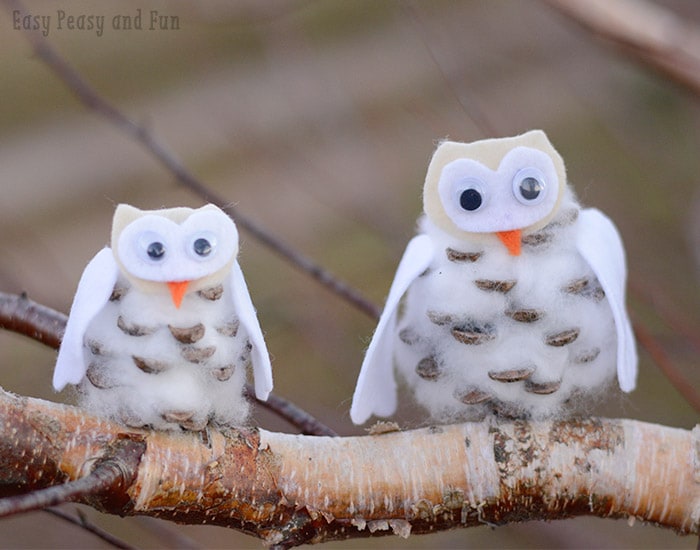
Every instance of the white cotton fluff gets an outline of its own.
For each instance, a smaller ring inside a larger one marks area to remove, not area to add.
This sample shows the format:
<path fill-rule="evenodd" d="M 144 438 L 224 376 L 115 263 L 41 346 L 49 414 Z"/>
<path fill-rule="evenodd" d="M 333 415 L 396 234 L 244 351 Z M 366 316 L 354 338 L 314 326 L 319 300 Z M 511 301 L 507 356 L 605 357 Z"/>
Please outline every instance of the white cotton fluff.
<path fill-rule="evenodd" d="M 237 261 L 238 235 L 234 222 L 214 204 L 197 209 L 180 208 L 146 211 L 122 204 L 117 207 L 113 221 L 111 247 L 105 247 L 87 265 L 79 282 L 54 370 L 53 385 L 58 392 L 68 384 L 77 385 L 81 404 L 91 411 L 135 427 L 180 430 L 202 430 L 210 423 L 218 425 L 242 425 L 247 419 L 249 407 L 244 391 L 247 367 L 252 364 L 256 397 L 266 401 L 273 385 L 269 354 L 243 274 Z"/>
<path fill-rule="evenodd" d="M 216 301 L 206 300 L 196 293 L 187 294 L 179 310 L 174 308 L 168 294 L 142 293 L 121 279 L 116 286 L 124 290 L 121 299 L 107 303 L 90 325 L 85 335 L 85 361 L 88 366 L 86 377 L 79 386 L 80 402 L 86 408 L 132 426 L 146 426 L 158 429 L 203 429 L 209 421 L 219 425 L 239 425 L 244 423 L 250 407 L 242 394 L 250 357 L 249 344 L 245 328 L 239 325 L 235 336 L 222 334 L 219 329 L 239 323 L 225 295 Z M 191 345 L 176 340 L 168 327 L 184 328 L 193 327 L 203 325 L 204 335 Z M 136 365 L 140 361 L 148 365 L 145 370 Z M 120 324 L 135 333 L 131 334 L 120 328 Z M 198 360 L 197 350 L 205 350 Z M 186 358 L 188 350 L 195 353 Z"/>
<path fill-rule="evenodd" d="M 419 226 L 433 241 L 436 252 L 428 271 L 414 281 L 406 294 L 394 342 L 396 367 L 413 391 L 418 402 L 428 410 L 432 418 L 441 421 L 476 418 L 491 410 L 509 416 L 540 418 L 560 413 L 564 404 L 572 411 L 570 400 L 591 394 L 612 381 L 616 371 L 616 332 L 610 307 L 592 271 L 575 248 L 578 207 L 570 192 L 566 194 L 559 216 L 539 232 L 543 241 L 523 245 L 521 255 L 513 258 L 503 246 L 492 246 L 460 240 L 448 235 L 423 218 Z M 481 332 L 487 334 L 480 343 L 466 344 L 452 334 L 454 327 L 467 329 L 471 335 Z M 480 288 L 475 281 L 507 281 L 516 283 L 506 292 Z M 552 345 L 552 336 L 568 330 L 577 331 L 576 339 L 564 345 Z M 533 372 L 523 380 L 505 381 L 496 379 L 500 373 L 519 370 Z M 481 254 L 476 261 L 453 261 L 448 258 L 447 249 L 460 252 Z M 424 360 L 433 361 L 428 369 L 417 367 Z M 537 321 L 523 322 L 526 315 L 538 316 Z M 579 292 L 573 292 L 576 284 L 586 286 Z M 467 393 L 468 404 L 459 400 Z M 513 320 L 519 310 L 521 321 Z"/>

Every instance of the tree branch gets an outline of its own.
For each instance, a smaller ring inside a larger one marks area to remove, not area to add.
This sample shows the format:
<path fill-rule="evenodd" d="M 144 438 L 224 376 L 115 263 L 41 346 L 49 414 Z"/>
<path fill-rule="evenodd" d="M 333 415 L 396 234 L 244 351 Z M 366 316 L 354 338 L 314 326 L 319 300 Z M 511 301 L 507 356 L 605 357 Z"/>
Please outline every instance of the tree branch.
<path fill-rule="evenodd" d="M 16 295 L 0 292 L 0 329 L 10 330 L 37 340 L 55 349 L 59 347 L 65 328 L 67 318 L 64 314 L 30 300 L 25 294 Z M 336 432 L 296 405 L 277 395 L 271 394 L 266 401 L 257 400 L 253 388 L 246 382 L 245 391 L 247 396 L 301 430 L 306 435 L 336 436 Z"/>
<path fill-rule="evenodd" d="M 603 38 L 612 43 L 639 61 L 655 69 L 665 76 L 681 84 L 695 94 L 700 96 L 700 29 L 677 16 L 673 12 L 653 3 L 642 0 L 617 0 L 613 2 L 606 0 L 589 0 L 585 2 L 574 0 L 544 0 L 551 6 L 593 34 Z"/>
<path fill-rule="evenodd" d="M 254 429 L 212 431 L 206 444 L 196 434 L 132 431 L 72 407 L 0 392 L 0 424 L 14 427 L 0 435 L 0 496 L 78 480 L 96 457 L 105 456 L 115 440 L 144 438 L 146 449 L 137 468 L 130 472 L 134 482 L 113 488 L 110 499 L 99 502 L 101 510 L 122 515 L 149 515 L 191 524 L 207 523 L 235 528 L 263 539 L 266 543 L 284 548 L 306 543 L 393 533 L 403 536 L 453 528 L 588 515 L 636 518 L 687 534 L 700 532 L 700 427 L 688 431 L 628 420 L 593 419 L 545 422 L 471 423 L 370 436 L 337 438 L 281 434 Z M 95 505 L 88 497 L 80 500 Z"/>
<path fill-rule="evenodd" d="M 110 503 L 116 496 L 118 504 L 123 504 L 124 497 L 118 498 L 135 480 L 139 462 L 146 448 L 143 437 L 133 434 L 116 434 L 115 441 L 111 443 L 104 456 L 90 460 L 95 462 L 88 474 L 73 481 L 10 497 L 0 500 L 0 517 L 4 517 L 36 510 L 78 499 L 89 502 L 96 507 L 100 507 L 105 502 L 110 502 L 109 507 L 112 508 L 116 503 Z M 26 471 L 28 478 L 42 478 L 43 472 L 40 465 L 35 472 Z M 18 462 L 6 464 L 6 467 L 17 471 L 24 462 L 20 456 Z M 30 484 L 31 481 L 19 480 L 15 479 L 8 486 Z"/>
<path fill-rule="evenodd" d="M 0 328 L 12 331 L 29 337 L 55 349 L 59 347 L 65 328 L 67 317 L 63 314 L 29 299 L 26 294 L 17 295 L 0 292 Z"/>

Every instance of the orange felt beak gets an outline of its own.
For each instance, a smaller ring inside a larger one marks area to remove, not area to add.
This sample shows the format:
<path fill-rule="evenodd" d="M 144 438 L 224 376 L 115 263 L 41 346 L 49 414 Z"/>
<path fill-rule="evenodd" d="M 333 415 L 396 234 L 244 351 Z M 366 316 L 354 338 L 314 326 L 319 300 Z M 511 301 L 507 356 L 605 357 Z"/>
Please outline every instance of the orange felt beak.
<path fill-rule="evenodd" d="M 171 295 L 175 307 L 179 309 L 181 305 L 182 300 L 185 294 L 190 283 L 190 281 L 180 281 L 176 282 L 167 282 Z"/>
<path fill-rule="evenodd" d="M 520 255 L 521 251 L 521 230 L 512 230 L 510 231 L 505 231 L 496 233 L 499 238 L 507 248 L 510 254 L 516 256 Z"/>

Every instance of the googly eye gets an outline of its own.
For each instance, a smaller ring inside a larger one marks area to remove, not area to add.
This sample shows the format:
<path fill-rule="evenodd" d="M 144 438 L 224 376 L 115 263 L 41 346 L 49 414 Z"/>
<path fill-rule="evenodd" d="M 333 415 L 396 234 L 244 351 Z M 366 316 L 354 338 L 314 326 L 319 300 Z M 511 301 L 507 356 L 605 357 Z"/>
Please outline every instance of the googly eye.
<path fill-rule="evenodd" d="M 199 238 L 194 241 L 193 245 L 193 249 L 195 253 L 199 256 L 204 257 L 208 256 L 212 251 L 212 246 L 210 242 L 205 238 Z"/>
<path fill-rule="evenodd" d="M 199 232 L 192 237 L 189 241 L 191 243 L 188 250 L 192 258 L 199 260 L 204 260 L 208 259 L 214 255 L 216 251 L 217 241 L 216 236 L 211 231 L 205 231 L 203 232 Z"/>
<path fill-rule="evenodd" d="M 467 211 L 474 211 L 479 209 L 482 204 L 483 200 L 481 193 L 475 189 L 471 188 L 463 191 L 460 195 L 460 204 L 461 208 Z"/>
<path fill-rule="evenodd" d="M 469 179 L 458 182 L 454 187 L 455 196 L 458 200 L 460 208 L 464 211 L 471 212 L 479 210 L 485 202 L 486 197 L 481 182 L 475 179 L 469 178 Z"/>
<path fill-rule="evenodd" d="M 533 205 L 538 204 L 543 201 L 547 193 L 546 181 L 541 171 L 535 168 L 525 168 L 518 171 L 513 180 L 513 193 L 516 199 L 521 203 L 525 205 Z"/>
<path fill-rule="evenodd" d="M 148 256 L 153 260 L 159 261 L 165 254 L 165 249 L 164 244 L 158 241 L 154 241 L 148 245 L 146 251 Z"/>
<path fill-rule="evenodd" d="M 166 239 L 157 232 L 151 231 L 143 231 L 138 236 L 136 240 L 136 247 L 138 255 L 144 260 L 150 263 L 156 263 L 161 262 L 167 257 L 167 250 Z"/>

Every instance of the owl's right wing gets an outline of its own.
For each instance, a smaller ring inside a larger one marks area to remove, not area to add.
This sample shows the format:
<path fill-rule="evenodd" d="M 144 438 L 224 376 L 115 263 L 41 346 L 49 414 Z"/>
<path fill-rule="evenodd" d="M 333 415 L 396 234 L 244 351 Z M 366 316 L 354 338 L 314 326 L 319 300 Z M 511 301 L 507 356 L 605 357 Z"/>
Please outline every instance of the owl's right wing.
<path fill-rule="evenodd" d="M 59 351 L 53 377 L 53 386 L 56 391 L 62 390 L 66 384 L 77 384 L 84 378 L 87 368 L 83 353 L 83 338 L 90 323 L 108 301 L 118 277 L 119 269 L 114 258 L 112 251 L 109 247 L 105 247 L 89 262 L 82 274 L 73 302 Z"/>
<path fill-rule="evenodd" d="M 418 235 L 410 241 L 399 264 L 383 311 L 363 361 L 353 397 L 350 413 L 353 424 L 363 424 L 372 414 L 384 417 L 391 415 L 396 410 L 397 400 L 397 389 L 393 371 L 393 337 L 396 328 L 397 312 L 401 299 L 413 281 L 428 268 L 433 258 L 434 250 L 430 238 L 426 235 Z"/>
<path fill-rule="evenodd" d="M 268 350 L 265 343 L 264 336 L 241 269 L 238 261 L 234 260 L 231 272 L 231 284 L 234 306 L 240 322 L 245 327 L 251 346 L 251 361 L 253 368 L 255 393 L 258 399 L 266 401 L 273 388 L 272 368 Z"/>
<path fill-rule="evenodd" d="M 636 385 L 638 359 L 634 335 L 631 323 L 625 307 L 625 286 L 627 273 L 624 248 L 621 238 L 613 222 L 597 209 L 590 208 L 581 210 L 578 223 L 579 229 L 577 240 L 577 248 L 594 272 L 600 283 L 611 307 L 617 335 L 617 371 L 620 388 L 626 392 L 632 391 Z"/>

